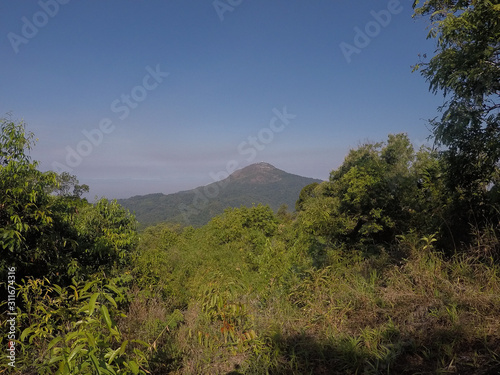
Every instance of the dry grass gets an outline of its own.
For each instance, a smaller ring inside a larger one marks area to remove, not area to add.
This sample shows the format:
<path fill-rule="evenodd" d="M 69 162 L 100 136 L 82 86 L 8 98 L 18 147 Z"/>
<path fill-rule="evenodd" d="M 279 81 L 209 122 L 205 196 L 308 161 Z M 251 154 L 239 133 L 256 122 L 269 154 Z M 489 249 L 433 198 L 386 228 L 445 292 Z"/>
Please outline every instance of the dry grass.
<path fill-rule="evenodd" d="M 471 250 L 468 254 L 445 259 L 433 247 L 433 239 L 418 240 L 402 242 L 391 254 L 404 254 L 405 259 L 384 254 L 368 258 L 361 253 L 330 249 L 324 256 L 325 265 L 304 271 L 309 265 L 294 272 L 292 266 L 277 268 L 268 264 L 294 265 L 301 253 L 294 254 L 283 244 L 270 242 L 263 251 L 280 250 L 272 253 L 274 258 L 261 263 L 258 267 L 245 267 L 243 258 L 238 253 L 231 258 L 232 251 L 228 244 L 215 254 L 208 253 L 203 247 L 198 247 L 205 260 L 197 263 L 196 272 L 186 272 L 185 285 L 190 294 L 188 307 L 183 311 L 183 323 L 165 334 L 158 349 L 162 355 L 156 355 L 153 374 L 416 374 L 467 374 L 482 375 L 497 369 L 500 363 L 500 269 L 497 264 Z M 161 330 L 171 313 L 166 302 L 154 298 L 150 301 L 138 299 L 130 307 L 129 329 L 151 340 L 154 332 Z M 257 336 L 250 340 L 228 339 L 224 321 L 229 322 L 227 307 L 233 304 L 243 304 L 245 313 L 239 316 L 241 322 L 230 328 L 238 338 L 252 328 Z M 179 260 L 181 267 L 190 268 L 193 258 L 193 253 Z M 206 305 L 221 298 L 223 302 L 219 307 Z M 225 261 L 213 261 L 212 255 Z"/>
<path fill-rule="evenodd" d="M 384 267 L 385 271 L 379 274 L 375 268 L 366 278 L 361 271 L 366 268 L 366 264 L 355 264 L 339 273 L 339 267 L 329 267 L 311 272 L 302 282 L 294 287 L 288 297 L 289 304 L 278 298 L 269 302 L 265 311 L 257 312 L 258 329 L 270 338 L 271 345 L 279 351 L 274 369 L 275 373 L 367 373 L 454 373 L 481 374 L 484 368 L 491 368 L 500 365 L 499 358 L 493 354 L 500 349 L 500 283 L 496 267 L 479 263 L 471 258 L 461 257 L 446 261 L 433 252 L 424 252 L 400 266 Z"/>

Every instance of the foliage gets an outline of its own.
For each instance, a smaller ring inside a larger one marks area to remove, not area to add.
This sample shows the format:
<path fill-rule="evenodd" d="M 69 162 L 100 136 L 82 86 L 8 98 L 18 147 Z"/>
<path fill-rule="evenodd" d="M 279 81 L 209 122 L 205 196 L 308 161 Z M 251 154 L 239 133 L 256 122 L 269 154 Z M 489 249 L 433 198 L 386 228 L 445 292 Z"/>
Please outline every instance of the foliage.
<path fill-rule="evenodd" d="M 137 234 L 135 218 L 116 202 L 102 199 L 92 205 L 79 196 L 83 191 L 75 176 L 39 172 L 26 154 L 30 146 L 23 125 L 4 121 L 2 149 L 16 155 L 4 152 L 0 182 L 8 194 L 1 195 L 2 266 L 16 267 L 16 307 L 16 369 L 25 374 L 305 374 L 344 374 L 457 373 L 480 374 L 497 371 L 500 365 L 500 272 L 497 255 L 500 244 L 497 225 L 475 229 L 473 245 L 455 244 L 456 254 L 446 252 L 446 242 L 454 239 L 454 218 L 461 218 L 444 177 L 448 161 L 426 147 L 415 152 L 406 134 L 390 135 L 385 143 L 365 144 L 350 152 L 342 165 L 331 173 L 329 182 L 309 185 L 298 194 L 297 214 L 289 214 L 284 206 L 275 214 L 269 206 L 229 208 L 198 229 L 165 222 Z M 11 326 L 3 318 L 0 327 L 0 344 L 4 344 Z M 2 356 L 0 373 L 7 367 L 7 356 Z"/>
<path fill-rule="evenodd" d="M 53 232 L 55 216 L 53 212 L 53 198 L 46 193 L 47 189 L 55 183 L 55 175 L 51 173 L 43 173 L 37 170 L 37 163 L 31 161 L 25 150 L 30 150 L 33 145 L 33 133 L 26 133 L 23 123 L 16 123 L 8 119 L 1 119 L 0 124 L 0 155 L 2 163 L 0 165 L 0 212 L 0 234 L 2 257 L 0 264 L 3 273 L 8 266 L 14 266 L 20 270 L 27 269 L 36 270 L 31 265 L 41 260 L 45 264 L 50 256 L 47 250 L 54 245 Z M 50 274 L 45 266 L 43 271 Z"/>
<path fill-rule="evenodd" d="M 34 134 L 30 132 L 26 133 L 24 123 L 20 122 L 17 123 L 8 117 L 0 120 L 1 129 L 0 138 L 0 165 L 8 165 L 11 161 L 26 162 L 24 163 L 31 161 L 25 150 L 31 150 L 34 143 Z"/>
<path fill-rule="evenodd" d="M 74 198 L 81 198 L 81 195 L 86 192 L 89 192 L 89 186 L 85 184 L 80 185 L 78 180 L 75 176 L 71 175 L 67 172 L 63 172 L 60 174 L 56 175 L 57 184 L 54 188 L 54 192 L 59 196 L 69 197 Z"/>
<path fill-rule="evenodd" d="M 415 17 L 429 17 L 431 24 L 429 38 L 436 38 L 437 44 L 436 54 L 431 59 L 416 66 L 429 83 L 431 91 L 435 93 L 442 91 L 447 100 L 440 109 L 442 116 L 431 121 L 436 142 L 445 146 L 443 153 L 446 159 L 447 183 L 457 204 L 457 211 L 463 212 L 454 219 L 465 218 L 469 221 L 481 221 L 484 215 L 488 216 L 486 191 L 489 184 L 498 182 L 497 166 L 500 158 L 500 4 L 496 1 L 485 0 L 471 1 L 426 0 L 421 5 L 419 0 L 414 2 Z M 471 214 L 463 216 L 464 211 Z"/>
<path fill-rule="evenodd" d="M 261 234 L 265 236 L 269 236 L 273 234 L 277 226 L 277 221 L 272 210 L 267 206 L 259 205 L 251 208 L 243 207 L 238 209 L 230 208 L 225 210 L 224 214 L 213 218 L 208 225 L 209 230 L 213 232 L 216 237 L 215 240 L 221 243 L 226 243 L 230 241 L 243 239 L 247 236 L 258 236 Z"/>
<path fill-rule="evenodd" d="M 75 217 L 74 226 L 78 232 L 79 242 L 82 253 L 77 260 L 79 267 L 83 267 L 82 271 L 87 273 L 101 271 L 109 272 L 113 268 L 120 269 L 129 263 L 131 254 L 136 245 L 137 236 L 136 231 L 136 223 L 135 218 L 115 201 L 109 201 L 103 198 L 94 204 L 83 206 Z"/>
<path fill-rule="evenodd" d="M 303 188 L 300 193 L 297 201 L 295 207 L 296 211 L 301 211 L 303 210 L 305 201 L 311 198 L 316 196 L 314 194 L 315 188 L 320 184 L 316 182 L 313 183 L 308 185 Z"/>
<path fill-rule="evenodd" d="M 17 358 L 18 370 L 40 374 L 75 374 L 88 373 L 111 374 L 146 374 L 144 367 L 147 357 L 143 350 L 148 344 L 135 340 L 125 340 L 116 324 L 116 317 L 124 316 L 118 305 L 124 298 L 122 291 L 111 281 L 107 283 L 99 280 L 83 283 L 75 281 L 67 288 L 63 288 L 44 279 L 26 279 L 19 288 L 19 294 L 23 301 L 23 309 L 18 311 L 17 321 L 23 328 L 19 340 L 22 344 L 23 358 Z"/>
<path fill-rule="evenodd" d="M 340 167 L 331 172 L 329 181 L 312 188 L 311 192 L 306 192 L 309 198 L 301 203 L 303 208 L 299 218 L 303 227 L 311 234 L 328 238 L 332 243 L 371 244 L 392 243 L 396 236 L 429 221 L 430 217 L 422 217 L 422 212 L 430 213 L 436 205 L 437 193 L 435 189 L 439 165 L 434 161 L 435 157 L 430 150 L 423 149 L 416 153 L 407 136 L 403 134 L 389 135 L 387 143 L 365 144 L 355 150 L 351 150 Z"/>
<path fill-rule="evenodd" d="M 166 294 L 167 308 L 165 319 L 177 310 L 170 302 L 184 296 L 185 305 L 181 307 L 183 317 L 182 324 L 170 327 L 170 333 L 163 343 L 162 359 L 155 358 L 157 373 L 208 374 L 237 372 L 250 374 L 357 373 L 377 374 L 421 371 L 425 373 L 444 371 L 475 373 L 498 365 L 491 353 L 498 349 L 497 315 L 500 311 L 498 265 L 479 263 L 473 256 L 444 257 L 437 252 L 437 235 L 420 236 L 414 232 L 398 236 L 398 244 L 407 259 L 393 259 L 387 252 L 370 256 L 358 251 L 327 247 L 322 266 L 312 267 L 314 255 L 298 229 L 299 222 L 277 222 L 277 228 L 268 234 L 264 243 L 247 240 L 253 226 L 242 226 L 252 209 L 230 210 L 199 230 L 165 225 L 149 228 L 142 236 L 136 277 L 148 272 L 150 267 L 155 270 L 155 278 L 149 278 L 146 283 L 168 284 L 177 296 Z M 157 254 L 157 261 L 143 262 L 153 254 Z M 432 159 L 419 159 L 426 165 L 434 163 Z M 226 230 L 235 234 L 228 238 Z M 489 239 L 488 246 L 492 246 L 494 239 Z"/>
<path fill-rule="evenodd" d="M 52 172 L 39 172 L 37 162 L 32 162 L 27 152 L 33 145 L 33 135 L 25 132 L 25 124 L 3 119 L 0 124 L 0 151 L 2 158 L 0 169 L 0 242 L 2 255 L 0 263 L 2 275 L 8 267 L 16 266 L 18 278 L 29 276 L 49 278 L 56 282 L 67 283 L 73 275 L 79 277 L 101 271 L 109 272 L 114 266 L 127 264 L 130 253 L 134 247 L 136 238 L 134 218 L 116 203 L 103 199 L 93 205 L 80 198 L 81 193 L 89 188 L 84 185 L 79 185 L 76 177 L 65 174 L 59 175 Z M 69 193 L 69 188 L 73 186 L 73 193 Z"/>

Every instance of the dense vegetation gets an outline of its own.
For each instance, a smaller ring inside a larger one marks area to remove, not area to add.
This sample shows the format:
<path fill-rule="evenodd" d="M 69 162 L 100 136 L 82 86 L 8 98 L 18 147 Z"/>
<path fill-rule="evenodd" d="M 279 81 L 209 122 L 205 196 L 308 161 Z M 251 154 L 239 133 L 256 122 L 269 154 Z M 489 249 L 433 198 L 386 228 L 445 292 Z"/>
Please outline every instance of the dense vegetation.
<path fill-rule="evenodd" d="M 80 197 L 88 188 L 71 175 L 40 171 L 28 155 L 34 140 L 23 124 L 8 117 L 0 120 L 0 283 L 10 296 L 2 298 L 0 340 L 3 348 L 15 348 L 15 369 L 8 355 L 1 355 L 0 372 L 31 374 L 422 374 L 440 373 L 483 374 L 500 372 L 500 261 L 497 140 L 493 132 L 499 128 L 498 107 L 500 9 L 493 1 L 430 1 L 417 8 L 416 15 L 430 15 L 439 39 L 437 56 L 421 66 L 432 87 L 445 90 L 452 98 L 443 118 L 435 123 L 436 141 L 448 146 L 441 151 L 425 148 L 415 150 L 405 134 L 389 135 L 385 142 L 363 145 L 349 152 L 341 166 L 331 172 L 329 181 L 307 185 L 297 197 L 296 212 L 274 211 L 268 206 L 229 208 L 199 228 L 170 223 L 155 224 L 138 233 L 134 217 L 117 203 L 104 199 L 92 204 Z M 477 51 L 471 41 L 483 41 L 483 62 L 495 65 L 485 80 L 476 75 Z M 482 83 L 471 97 L 455 81 Z M 469 19 L 489 29 L 485 41 L 476 35 Z M 468 145 L 464 133 L 476 135 Z M 455 71 L 465 72 L 462 76 L 451 77 Z"/>
<path fill-rule="evenodd" d="M 32 145 L 23 124 L 2 120 L 2 150 L 18 148 L 16 152 L 4 152 L 0 171 L 3 194 L 1 198 L 2 277 L 7 280 L 7 270 L 15 266 L 17 286 L 17 348 L 16 368 L 26 374 L 69 374 L 92 373 L 115 374 L 152 374 L 276 373 L 430 373 L 436 371 L 475 373 L 500 366 L 500 289 L 497 229 L 491 216 L 490 227 L 469 227 L 476 234 L 472 242 L 455 247 L 444 240 L 454 236 L 453 227 L 446 223 L 455 214 L 443 180 L 443 162 L 437 153 L 425 148 L 415 152 L 405 134 L 391 135 L 385 143 L 367 144 L 351 151 L 339 169 L 332 171 L 329 181 L 304 188 L 293 215 L 284 210 L 274 213 L 267 205 L 229 209 L 198 229 L 168 223 L 152 226 L 137 234 L 133 217 L 115 203 L 103 199 L 92 205 L 78 196 L 86 187 L 70 176 L 39 172 L 24 151 Z M 2 357 L 2 366 L 9 367 L 7 357 Z M 10 328 L 3 323 L 4 334 Z"/>
<path fill-rule="evenodd" d="M 256 163 L 239 170 L 222 180 L 195 189 L 166 195 L 162 194 L 151 194 L 118 200 L 119 204 L 133 212 L 139 223 L 139 229 L 143 229 L 148 226 L 164 222 L 176 223 L 198 227 L 206 224 L 215 216 L 223 213 L 226 208 L 231 207 L 250 206 L 259 204 L 268 205 L 274 210 L 278 210 L 282 205 L 293 208 L 297 197 L 303 187 L 312 183 L 322 181 L 286 173 L 266 163 Z M 229 171 L 223 171 L 218 174 L 222 176 L 228 175 Z"/>

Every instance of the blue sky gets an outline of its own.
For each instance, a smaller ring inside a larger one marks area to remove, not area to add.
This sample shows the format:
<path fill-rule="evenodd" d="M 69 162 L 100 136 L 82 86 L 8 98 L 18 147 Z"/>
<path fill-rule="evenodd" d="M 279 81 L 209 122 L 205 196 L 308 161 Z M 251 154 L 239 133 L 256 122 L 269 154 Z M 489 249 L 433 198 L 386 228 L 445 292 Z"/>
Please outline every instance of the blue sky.
<path fill-rule="evenodd" d="M 429 134 L 425 120 L 434 117 L 444 98 L 428 93 L 428 85 L 418 73 L 411 73 L 411 65 L 417 62 L 419 53 L 433 54 L 435 43 L 426 39 L 426 20 L 412 20 L 411 1 L 312 1 L 219 0 L 213 1 L 147 0 L 57 0 L 23 1 L 8 0 L 0 3 L 0 113 L 11 112 L 14 119 L 23 119 L 39 140 L 31 155 L 44 169 L 68 170 L 91 188 L 90 195 L 120 198 L 156 192 L 171 193 L 210 183 L 227 171 L 264 160 L 287 172 L 327 180 L 330 171 L 338 167 L 348 151 L 363 142 L 385 140 L 389 133 L 406 132 L 418 147 Z M 284 123 L 275 113 L 288 113 Z M 352 47 L 351 54 L 346 57 L 345 49 Z"/>

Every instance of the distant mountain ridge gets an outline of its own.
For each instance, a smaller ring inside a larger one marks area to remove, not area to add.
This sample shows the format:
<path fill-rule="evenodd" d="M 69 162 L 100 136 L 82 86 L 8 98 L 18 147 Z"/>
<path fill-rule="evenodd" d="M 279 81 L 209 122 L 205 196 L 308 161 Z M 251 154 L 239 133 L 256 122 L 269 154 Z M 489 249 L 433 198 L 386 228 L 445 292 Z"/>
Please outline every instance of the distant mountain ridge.
<path fill-rule="evenodd" d="M 321 180 L 291 174 L 276 168 L 270 164 L 263 162 L 250 165 L 234 172 L 228 178 L 190 190 L 166 195 L 161 193 L 151 194 L 117 200 L 121 205 L 133 212 L 142 227 L 162 222 L 172 222 L 187 225 L 200 226 L 205 224 L 213 217 L 221 213 L 228 207 L 250 206 L 260 204 L 269 205 L 275 212 L 281 205 L 286 204 L 290 210 L 294 210 L 296 201 L 302 188 L 314 182 L 321 182 Z"/>

